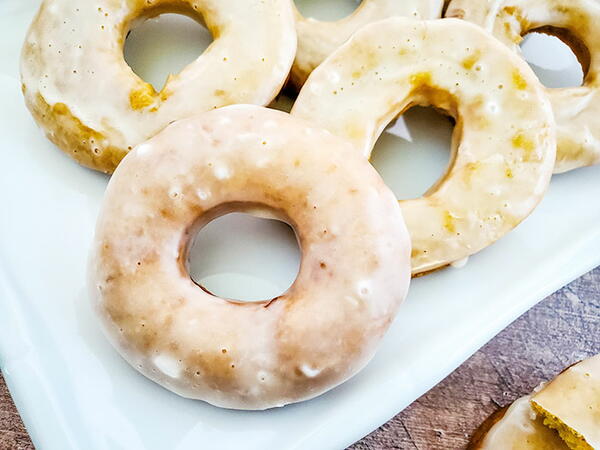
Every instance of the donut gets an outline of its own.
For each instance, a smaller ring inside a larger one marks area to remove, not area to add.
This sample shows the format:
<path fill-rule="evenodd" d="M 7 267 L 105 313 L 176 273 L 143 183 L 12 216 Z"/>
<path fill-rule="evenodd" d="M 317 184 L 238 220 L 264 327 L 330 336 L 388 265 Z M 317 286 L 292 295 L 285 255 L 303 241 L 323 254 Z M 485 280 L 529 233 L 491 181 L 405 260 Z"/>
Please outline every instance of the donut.
<path fill-rule="evenodd" d="M 562 373 L 533 396 L 531 403 L 533 408 L 544 420 L 544 424 L 558 431 L 562 439 L 573 449 L 591 450 L 600 448 L 600 354 L 572 366 Z"/>
<path fill-rule="evenodd" d="M 110 174 L 126 153 L 136 145 L 151 137 L 171 122 L 198 113 L 234 103 L 269 104 L 287 78 L 296 50 L 296 38 L 293 10 L 289 0 L 147 0 L 113 1 L 44 0 L 27 34 L 21 55 L 21 79 L 26 103 L 34 118 L 52 142 L 82 165 Z M 206 25 L 215 40 L 202 55 L 176 75 L 170 75 L 163 88 L 158 92 L 134 73 L 124 60 L 123 47 L 127 33 L 141 21 L 168 12 L 185 14 Z"/>
<path fill-rule="evenodd" d="M 540 202 L 548 186 L 555 160 L 555 127 L 551 107 L 543 88 L 527 64 L 520 58 L 479 27 L 456 19 L 421 21 L 396 17 L 365 26 L 313 72 L 300 92 L 292 110 L 292 115 L 309 120 L 352 142 L 357 152 L 369 157 L 377 139 L 388 124 L 413 105 L 434 106 L 455 118 L 456 124 L 453 136 L 451 162 L 444 176 L 421 198 L 400 201 L 413 244 L 412 259 L 413 275 L 424 273 L 464 259 L 496 241 L 518 225 Z"/>
<path fill-rule="evenodd" d="M 569 367 L 549 383 L 543 384 L 533 393 L 518 400 L 508 407 L 492 415 L 474 434 L 468 448 L 472 450 L 503 450 L 509 448 L 523 450 L 566 450 L 570 449 L 583 450 L 600 448 L 600 354 Z"/>
<path fill-rule="evenodd" d="M 557 158 L 555 173 L 560 173 L 582 167 L 600 163 L 600 81 L 598 75 L 600 71 L 600 30 L 597 25 L 600 21 L 600 2 L 592 0 L 453 0 L 449 6 L 445 16 L 461 18 L 480 25 L 520 55 L 521 37 L 530 32 L 536 31 L 554 35 L 562 40 L 573 50 L 582 66 L 585 77 L 583 85 L 579 87 L 547 89 L 554 111 L 557 127 Z"/>
<path fill-rule="evenodd" d="M 373 168 L 344 140 L 282 112 L 251 105 L 235 105 L 178 121 L 135 149 L 122 161 L 110 181 L 98 220 L 90 266 L 90 283 L 96 308 L 110 340 L 129 363 L 147 377 L 181 396 L 202 400 L 221 407 L 240 409 L 266 409 L 315 397 L 348 379 L 368 362 L 405 297 L 410 279 L 410 241 L 397 201 Z M 276 298 L 256 303 L 243 303 L 214 296 L 193 283 L 187 271 L 187 253 L 195 232 L 212 219 L 232 211 L 275 217 L 290 224 L 296 232 L 302 256 L 298 277 L 289 290 Z"/>
<path fill-rule="evenodd" d="M 334 22 L 327 22 L 304 17 L 296 8 L 296 26 L 298 37 L 298 49 L 290 76 L 290 81 L 293 87 L 299 90 L 311 72 L 330 54 L 347 40 L 350 36 L 364 25 L 393 16 L 401 16 L 428 19 L 440 18 L 444 0 L 363 0 L 358 7 L 350 16 Z"/>
<path fill-rule="evenodd" d="M 509 406 L 492 415 L 474 434 L 467 450 L 504 450 L 508 449 L 529 450 L 569 450 L 568 446 L 562 441 L 557 432 L 543 425 L 543 418 L 535 413 L 530 403 L 532 397 L 528 395 L 519 399 Z"/>

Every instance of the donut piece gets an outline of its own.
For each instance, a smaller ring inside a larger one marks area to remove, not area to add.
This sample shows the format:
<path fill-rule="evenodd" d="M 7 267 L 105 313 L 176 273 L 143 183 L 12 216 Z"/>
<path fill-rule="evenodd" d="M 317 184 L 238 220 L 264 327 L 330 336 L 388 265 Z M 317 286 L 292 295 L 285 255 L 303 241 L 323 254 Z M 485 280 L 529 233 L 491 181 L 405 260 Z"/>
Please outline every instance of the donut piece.
<path fill-rule="evenodd" d="M 560 438 L 557 432 L 543 425 L 543 417 L 537 415 L 530 405 L 531 396 L 526 396 L 514 402 L 510 407 L 506 408 L 491 416 L 475 433 L 467 450 L 568 450 L 569 448 Z"/>
<path fill-rule="evenodd" d="M 569 449 L 582 450 L 600 448 L 600 355 L 594 357 L 571 366 L 549 383 L 541 386 L 532 394 L 518 400 L 510 406 L 492 415 L 474 434 L 468 448 L 472 450 L 503 450 L 508 449 L 531 450 L 565 450 Z"/>
<path fill-rule="evenodd" d="M 177 394 L 223 407 L 241 409 L 265 409 L 315 397 L 351 377 L 369 361 L 407 293 L 410 276 L 410 240 L 395 198 L 372 167 L 345 141 L 282 112 L 246 105 L 235 105 L 179 121 L 132 151 L 121 163 L 109 184 L 98 221 L 90 273 L 97 309 L 111 341 L 130 364 L 146 376 Z M 293 226 L 303 255 L 298 277 L 289 290 L 277 298 L 257 303 L 242 303 L 212 296 L 196 285 L 187 273 L 187 254 L 194 232 L 212 219 L 234 210 L 275 216 Z"/>
<path fill-rule="evenodd" d="M 401 16 L 425 19 L 434 19 L 440 17 L 444 0 L 363 0 L 358 7 L 350 16 L 334 22 L 327 22 L 305 17 L 296 9 L 296 25 L 298 36 L 298 49 L 290 77 L 290 81 L 295 88 L 300 89 L 311 72 L 330 54 L 345 42 L 350 36 L 364 25 L 393 16 Z"/>
<path fill-rule="evenodd" d="M 138 0 L 124 1 L 102 0 L 93 1 L 44 0 L 30 28 L 22 50 L 21 67 L 22 85 L 27 106 L 50 140 L 84 166 L 110 173 L 132 147 L 151 137 L 171 122 L 191 115 L 234 103 L 269 104 L 286 79 L 296 51 L 296 38 L 293 11 L 289 0 Z M 123 46 L 127 33 L 137 22 L 168 12 L 185 14 L 207 25 L 215 40 L 201 56 L 176 75 L 171 75 L 159 93 L 134 73 L 123 58 Z"/>
<path fill-rule="evenodd" d="M 413 274 L 424 273 L 462 259 L 486 247 L 513 229 L 537 206 L 547 189 L 555 159 L 555 128 L 550 104 L 539 81 L 524 61 L 479 27 L 459 20 L 418 21 L 397 17 L 365 26 L 311 74 L 292 110 L 292 115 L 309 120 L 352 142 L 358 153 L 369 156 L 378 137 L 392 120 L 414 105 L 432 105 L 456 118 L 451 162 L 446 174 L 422 198 L 400 201 L 413 244 Z"/>
<path fill-rule="evenodd" d="M 547 89 L 553 108 L 557 125 L 557 158 L 555 173 L 559 173 L 582 167 L 600 163 L 600 46 L 600 29 L 597 25 L 600 21 L 600 3 L 594 0 L 452 0 L 446 13 L 446 17 L 458 17 L 480 25 L 520 55 L 520 43 L 524 35 L 534 30 L 557 36 L 573 50 L 582 66 L 585 76 L 582 87 Z"/>
<path fill-rule="evenodd" d="M 578 450 L 590 450 L 600 448 L 600 354 L 575 365 L 569 368 L 533 396 L 531 403 L 536 412 L 544 418 L 544 424 L 558 431 L 560 435 L 570 448 Z"/>

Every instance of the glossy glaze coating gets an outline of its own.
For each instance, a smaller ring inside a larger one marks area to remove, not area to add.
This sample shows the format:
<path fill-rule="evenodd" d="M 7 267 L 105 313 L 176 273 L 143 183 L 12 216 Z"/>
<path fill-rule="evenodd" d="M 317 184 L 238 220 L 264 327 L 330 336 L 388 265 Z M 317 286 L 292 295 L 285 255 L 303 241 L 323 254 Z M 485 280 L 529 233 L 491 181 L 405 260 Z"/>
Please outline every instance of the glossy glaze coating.
<path fill-rule="evenodd" d="M 585 76 L 583 86 L 569 88 L 547 89 L 553 108 L 556 119 L 558 148 L 555 172 L 559 173 L 582 167 L 600 163 L 600 46 L 600 3 L 596 0 L 453 0 L 449 6 L 445 16 L 461 18 L 480 25 L 520 55 L 521 37 L 531 31 L 539 31 L 555 35 L 569 45 L 576 55 L 582 65 Z"/>
<path fill-rule="evenodd" d="M 456 125 L 453 137 L 451 164 L 443 178 L 422 198 L 400 201 L 413 243 L 413 274 L 423 273 L 460 260 L 481 250 L 506 234 L 528 216 L 545 194 L 555 161 L 555 127 L 551 107 L 543 88 L 529 67 L 524 61 L 479 27 L 457 19 L 419 21 L 403 18 L 393 18 L 364 27 L 313 72 L 300 93 L 291 114 L 309 120 L 352 142 L 357 152 L 369 157 L 377 139 L 388 124 L 413 105 L 432 105 L 455 117 Z"/>
<path fill-rule="evenodd" d="M 279 91 L 287 76 L 296 51 L 296 38 L 292 6 L 289 0 L 234 0 L 225 2 L 216 0 L 85 0 L 44 0 L 26 36 L 21 59 L 22 85 L 27 106 L 50 140 L 81 164 L 105 172 L 112 172 L 124 155 L 134 146 L 151 137 L 171 122 L 191 115 L 234 103 L 268 104 Z M 140 21 L 167 12 L 181 13 L 205 23 L 215 40 L 202 55 L 176 75 L 171 75 L 159 93 L 135 74 L 123 59 L 123 44 L 128 31 Z"/>
<path fill-rule="evenodd" d="M 483 432 L 480 440 L 471 442 L 468 450 L 568 450 L 569 448 L 560 438 L 557 432 L 543 425 L 543 417 L 537 415 L 530 405 L 531 396 L 526 396 L 514 402 L 500 418 L 492 417 L 491 423 L 482 425 L 488 430 L 478 430 Z"/>
<path fill-rule="evenodd" d="M 400 16 L 424 19 L 434 19 L 440 17 L 443 4 L 443 0 L 363 0 L 354 13 L 347 17 L 333 22 L 327 22 L 305 17 L 296 9 L 296 15 L 298 39 L 298 50 L 291 74 L 291 82 L 298 89 L 302 86 L 311 72 L 330 54 L 347 40 L 350 36 L 364 25 L 394 16 Z"/>
<path fill-rule="evenodd" d="M 264 409 L 312 398 L 350 378 L 369 361 L 407 293 L 410 276 L 410 242 L 397 201 L 370 164 L 345 141 L 288 114 L 259 107 L 237 105 L 179 121 L 133 151 L 122 162 L 110 182 L 98 221 L 90 273 L 90 287 L 109 338 L 129 363 L 146 376 L 178 394 L 228 408 Z M 277 217 L 291 224 L 297 235 L 302 255 L 299 275 L 289 290 L 277 298 L 257 303 L 242 303 L 216 297 L 196 286 L 187 273 L 187 250 L 197 229 L 212 219 L 233 210 Z"/>
<path fill-rule="evenodd" d="M 575 449 L 595 449 L 600 448 L 600 354 L 575 365 L 566 370 L 531 398 L 533 407 L 543 416 L 546 424 L 558 430 L 563 438 Z"/>

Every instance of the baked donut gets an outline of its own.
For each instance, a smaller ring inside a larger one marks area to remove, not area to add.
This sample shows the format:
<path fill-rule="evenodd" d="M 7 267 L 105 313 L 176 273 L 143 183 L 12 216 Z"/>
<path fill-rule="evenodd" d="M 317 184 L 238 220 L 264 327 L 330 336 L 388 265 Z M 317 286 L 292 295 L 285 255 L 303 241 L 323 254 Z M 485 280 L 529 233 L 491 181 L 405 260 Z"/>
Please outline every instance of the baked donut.
<path fill-rule="evenodd" d="M 305 17 L 296 9 L 296 25 L 298 36 L 298 48 L 295 61 L 290 75 L 290 81 L 296 89 L 300 89 L 311 72 L 330 54 L 347 40 L 350 36 L 364 25 L 393 16 L 401 16 L 428 19 L 440 18 L 443 4 L 443 0 L 362 0 L 359 6 L 350 16 L 334 22 L 327 22 Z"/>
<path fill-rule="evenodd" d="M 590 450 L 600 448 L 600 354 L 572 366 L 562 373 L 533 396 L 531 403 L 533 408 L 544 420 L 544 424 L 558 431 L 562 439 L 573 449 Z"/>
<path fill-rule="evenodd" d="M 509 406 L 492 415 L 475 433 L 469 445 L 467 450 L 504 450 L 508 449 L 523 450 L 569 450 L 568 446 L 562 441 L 557 433 L 543 424 L 543 418 L 535 413 L 530 404 L 531 396 L 526 396 L 519 399 Z"/>
<path fill-rule="evenodd" d="M 223 407 L 241 409 L 263 409 L 308 399 L 327 391 L 356 373 L 369 361 L 407 293 L 410 276 L 410 240 L 395 198 L 372 167 L 345 141 L 288 114 L 255 106 L 235 105 L 176 122 L 150 140 L 136 147 L 121 163 L 109 183 L 97 225 L 90 275 L 97 309 L 110 339 L 127 361 L 145 375 L 175 393 Z M 242 303 L 217 297 L 196 286 L 187 273 L 187 253 L 195 231 L 216 217 L 235 210 L 276 217 L 294 227 L 303 256 L 298 276 L 289 290 L 277 298 L 257 303 Z"/>
<path fill-rule="evenodd" d="M 94 1 L 44 0 L 28 32 L 22 52 L 21 65 L 22 86 L 27 106 L 50 140 L 84 166 L 110 173 L 131 148 L 152 136 L 171 122 L 194 114 L 234 103 L 268 104 L 278 92 L 286 79 L 296 51 L 296 38 L 293 11 L 289 0 L 137 0 L 126 1 L 98 0 Z M 171 75 L 160 92 L 137 76 L 123 59 L 123 47 L 126 35 L 138 22 L 168 12 L 181 13 L 206 24 L 215 40 L 202 55 L 176 75 Z"/>
<path fill-rule="evenodd" d="M 309 120 L 352 142 L 357 152 L 369 157 L 377 139 L 388 124 L 413 105 L 431 105 L 454 117 L 456 122 L 453 138 L 451 163 L 445 175 L 422 198 L 400 201 L 413 244 L 412 264 L 415 275 L 459 261 L 491 244 L 517 226 L 540 202 L 549 183 L 555 159 L 555 130 L 551 107 L 542 86 L 526 63 L 479 27 L 456 19 L 421 21 L 395 17 L 366 26 L 358 32 L 313 72 L 301 91 L 292 110 L 292 115 Z"/>
<path fill-rule="evenodd" d="M 515 51 L 520 54 L 519 44 L 525 34 L 535 31 L 551 34 L 559 38 L 573 50 L 582 66 L 585 77 L 583 85 L 578 87 L 555 89 L 547 89 L 554 111 L 557 127 L 557 158 L 555 172 L 559 173 L 582 167 L 600 163 L 600 42 L 600 30 L 597 25 L 600 21 L 600 2 L 593 0 L 452 0 L 446 13 L 447 17 L 458 17 L 480 25 Z"/>
<path fill-rule="evenodd" d="M 509 407 L 494 414 L 474 433 L 469 446 L 469 450 L 502 450 L 506 449 L 533 450 L 584 450 L 600 448 L 600 355 L 594 357 L 571 366 L 549 383 L 541 386 L 532 394 L 519 399 Z"/>

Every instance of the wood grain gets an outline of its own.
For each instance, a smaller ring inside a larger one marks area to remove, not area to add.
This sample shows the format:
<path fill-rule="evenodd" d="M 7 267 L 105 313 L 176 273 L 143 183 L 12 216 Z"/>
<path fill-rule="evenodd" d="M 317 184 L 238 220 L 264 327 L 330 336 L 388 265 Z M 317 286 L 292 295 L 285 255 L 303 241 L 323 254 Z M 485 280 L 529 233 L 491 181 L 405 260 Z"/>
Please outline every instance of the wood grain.
<path fill-rule="evenodd" d="M 461 449 L 465 448 L 471 435 L 490 414 L 531 391 L 541 382 L 552 378 L 568 365 L 600 352 L 600 267 L 545 300 L 516 321 L 437 386 L 389 422 L 353 446 L 352 450 L 414 449 L 431 450 Z"/>
<path fill-rule="evenodd" d="M 600 352 L 600 267 L 545 300 L 516 321 L 472 357 L 441 383 L 389 422 L 351 447 L 351 450 L 369 450 L 408 449 L 431 450 L 463 449 L 474 431 L 490 414 L 530 391 L 542 381 L 550 379 L 568 365 Z M 25 450 L 34 449 L 11 400 L 3 380 L 0 375 L 0 450 Z"/>
<path fill-rule="evenodd" d="M 28 450 L 34 448 L 25 429 L 13 403 L 3 378 L 0 373 L 0 449 L 5 450 Z"/>

